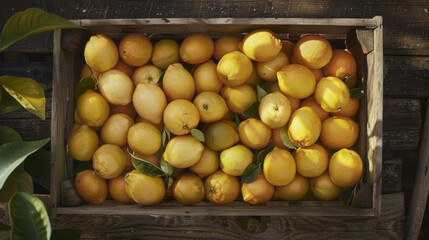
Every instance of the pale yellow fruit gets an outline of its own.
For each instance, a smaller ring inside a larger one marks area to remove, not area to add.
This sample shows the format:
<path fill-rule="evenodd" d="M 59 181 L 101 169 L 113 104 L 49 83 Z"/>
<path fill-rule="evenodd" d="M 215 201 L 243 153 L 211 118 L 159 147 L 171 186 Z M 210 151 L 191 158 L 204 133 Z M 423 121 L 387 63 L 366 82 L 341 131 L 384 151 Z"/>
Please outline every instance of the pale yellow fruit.
<path fill-rule="evenodd" d="M 184 135 L 182 136 L 176 136 L 171 139 L 167 144 L 163 156 L 164 160 L 174 167 L 179 168 L 185 168 L 190 167 L 196 163 L 201 157 L 204 147 L 201 142 L 197 140 L 197 139 L 190 135 Z"/>
<path fill-rule="evenodd" d="M 275 58 L 282 49 L 282 45 L 281 40 L 276 37 L 273 32 L 269 30 L 262 29 L 260 30 L 256 30 L 249 33 L 244 37 L 241 44 L 241 48 L 244 53 L 250 58 L 255 61 L 260 62 L 266 62 L 271 60 Z"/>
<path fill-rule="evenodd" d="M 196 89 L 196 93 L 207 92 L 205 91 L 215 92 L 219 93 L 223 85 L 223 84 L 218 78 L 216 69 L 218 65 L 211 60 L 210 60 L 206 62 L 197 66 L 193 74 L 193 76 L 195 83 Z"/>
<path fill-rule="evenodd" d="M 359 110 L 360 102 L 360 100 L 358 99 L 350 98 L 349 103 L 345 106 L 347 107 L 343 108 L 340 112 L 335 112 L 331 113 L 331 115 L 336 116 L 340 116 L 347 117 L 351 118 L 355 116 Z"/>
<path fill-rule="evenodd" d="M 320 79 L 320 80 L 317 84 L 314 94 L 316 100 L 326 112 L 337 112 L 341 111 L 348 105 L 350 98 L 350 94 L 349 89 L 343 81 L 338 78 L 334 77 L 325 77 Z"/>
<path fill-rule="evenodd" d="M 311 70 L 306 67 L 302 65 L 296 64 L 287 64 L 277 72 L 277 77 L 279 85 L 281 92 L 288 96 L 300 99 L 306 98 L 313 94 L 315 90 L 316 85 L 316 81 L 315 77 L 311 71 Z"/>
<path fill-rule="evenodd" d="M 133 104 L 136 111 L 141 118 L 149 121 L 155 124 L 158 124 L 162 122 L 164 111 L 167 105 L 167 99 L 162 89 L 158 85 L 152 84 L 138 84 L 135 89 L 132 98 Z"/>
<path fill-rule="evenodd" d="M 234 87 L 225 85 L 221 90 L 221 94 L 223 98 L 224 98 L 229 110 L 235 113 L 241 114 L 250 107 L 253 103 L 257 101 L 257 94 L 255 89 L 250 86 L 246 84 L 244 84 Z"/>
<path fill-rule="evenodd" d="M 263 174 L 259 174 L 253 182 L 247 183 L 243 183 L 242 186 L 241 191 L 243 198 L 244 201 L 250 204 L 255 205 L 267 203 L 270 199 L 271 200 L 274 195 L 275 187 L 270 183 L 266 180 Z"/>
<path fill-rule="evenodd" d="M 327 119 L 322 122 L 320 138 L 321 142 L 327 147 L 334 150 L 338 150 L 342 148 L 349 148 L 353 146 L 358 139 L 359 131 L 359 127 L 358 123 L 351 119 L 347 117 L 334 116 Z"/>
<path fill-rule="evenodd" d="M 289 101 L 287 97 L 282 94 L 282 93 L 278 91 L 276 92 L 267 94 L 262 98 L 258 109 L 260 118 L 262 122 L 272 129 L 279 128 L 285 126 L 289 119 L 291 115 L 291 106 Z"/>
<path fill-rule="evenodd" d="M 329 113 L 330 112 L 325 111 L 316 100 L 313 94 L 312 96 L 311 96 L 307 98 L 302 101 L 300 106 L 303 107 L 303 106 L 307 106 L 313 109 L 315 113 L 319 116 L 320 120 L 322 121 L 326 119 L 330 116 Z"/>
<path fill-rule="evenodd" d="M 241 41 L 240 37 L 236 36 L 225 36 L 218 38 L 214 43 L 214 55 L 213 53 L 214 58 L 218 61 L 227 53 L 234 51 L 239 51 L 239 45 Z"/>
<path fill-rule="evenodd" d="M 153 64 L 154 65 L 160 69 L 163 70 L 167 69 L 167 67 L 171 64 L 180 62 L 179 45 L 176 40 L 170 39 L 163 39 L 154 44 L 153 49 L 151 60 Z"/>
<path fill-rule="evenodd" d="M 118 113 L 119 114 L 114 114 L 109 117 L 104 124 L 101 129 L 101 139 L 104 143 L 108 143 L 115 144 L 119 146 L 123 146 L 127 144 L 127 136 L 129 128 L 134 124 L 134 120 L 126 114 Z"/>
<path fill-rule="evenodd" d="M 125 175 L 125 184 L 126 182 L 125 188 L 128 195 L 137 203 L 141 205 L 156 205 L 161 202 L 165 195 L 165 184 L 163 179 L 159 177 L 154 177 L 146 175 L 142 173 L 137 170 L 135 170 Z"/>
<path fill-rule="evenodd" d="M 169 101 L 172 101 L 178 99 L 184 99 L 190 101 L 193 99 L 195 91 L 195 83 L 193 78 L 191 74 L 184 68 L 182 64 L 178 63 L 170 64 L 163 76 L 162 87 L 166 96 Z"/>
<path fill-rule="evenodd" d="M 119 70 L 115 69 L 112 69 L 102 73 L 99 78 L 98 84 L 98 88 L 100 92 L 107 101 L 112 104 L 119 105 L 125 105 L 130 103 L 134 89 L 134 86 L 130 78 L 126 74 Z"/>
<path fill-rule="evenodd" d="M 200 115 L 198 110 L 192 102 L 185 100 L 179 99 L 173 101 L 168 104 L 164 111 L 163 115 L 163 119 L 165 127 L 168 130 L 172 133 L 176 135 L 184 135 L 190 133 L 191 129 L 195 128 L 198 126 L 200 119 Z"/>
<path fill-rule="evenodd" d="M 213 92 L 202 92 L 195 97 L 193 103 L 197 108 L 200 115 L 200 120 L 205 123 L 215 122 L 222 119 L 228 112 L 228 108 L 225 101 L 222 96 L 217 93 Z"/>
<path fill-rule="evenodd" d="M 107 197 L 108 193 L 108 189 L 107 185 L 106 180 L 97 175 L 94 171 L 90 170 L 84 170 L 76 174 L 75 183 L 75 188 L 78 195 L 86 202 L 90 204 L 103 204 Z"/>
<path fill-rule="evenodd" d="M 346 189 L 351 187 L 358 183 L 361 178 L 363 174 L 363 163 L 361 158 L 358 153 L 352 150 L 343 148 L 332 155 L 330 159 L 329 166 L 329 174 L 331 179 L 336 185 Z"/>
<path fill-rule="evenodd" d="M 205 183 L 205 194 L 207 199 L 211 202 L 216 204 L 223 205 L 231 203 L 237 199 L 240 193 L 240 183 L 237 177 L 229 175 L 220 170 L 219 170 L 214 173 L 206 178 Z"/>
<path fill-rule="evenodd" d="M 331 59 L 333 52 L 333 50 L 328 40 L 320 35 L 308 35 L 301 38 L 295 45 L 294 52 L 294 56 L 297 62 L 311 69 L 319 69 L 323 67 L 328 64 Z"/>
<path fill-rule="evenodd" d="M 300 174 L 305 177 L 316 177 L 320 175 L 327 170 L 329 162 L 329 157 L 327 152 L 320 144 L 314 144 L 306 147 L 301 147 L 296 150 L 295 155 L 296 167 L 296 171 Z"/>
<path fill-rule="evenodd" d="M 320 119 L 316 113 L 309 107 L 301 107 L 294 112 L 291 116 L 287 125 L 287 133 L 291 141 L 295 146 L 300 147 L 309 146 L 315 143 L 318 138 L 319 138 L 321 130 L 321 123 Z"/>
<path fill-rule="evenodd" d="M 294 158 L 290 152 L 284 149 L 275 148 L 267 154 L 264 160 L 263 165 L 263 172 L 266 180 L 271 184 L 275 186 L 283 186 L 288 184 L 294 179 L 296 172 L 296 166 Z"/>
<path fill-rule="evenodd" d="M 151 58 L 153 47 L 151 42 L 145 35 L 138 33 L 130 33 L 121 39 L 118 47 L 119 49 L 119 55 L 124 62 L 131 66 L 137 67 L 142 66 L 148 62 Z"/>
<path fill-rule="evenodd" d="M 99 145 L 99 140 L 97 135 L 95 131 L 90 128 L 86 125 L 79 125 L 81 126 L 76 126 L 76 130 L 72 131 L 68 139 L 68 143 L 67 148 L 69 152 L 73 159 L 81 161 L 90 161 L 95 151 Z"/>
<path fill-rule="evenodd" d="M 76 110 L 79 117 L 85 124 L 91 127 L 98 127 L 102 126 L 109 116 L 110 110 L 108 103 L 102 95 L 92 90 L 88 90 L 80 96 L 77 101 L 76 106 Z"/>
<path fill-rule="evenodd" d="M 277 72 L 283 67 L 288 64 L 289 64 L 289 60 L 285 53 L 284 54 L 281 50 L 275 58 L 269 61 L 265 62 L 258 62 L 256 65 L 256 70 L 260 78 L 266 81 L 274 82 L 277 81 Z"/>
<path fill-rule="evenodd" d="M 209 35 L 205 34 L 191 34 L 186 37 L 182 42 L 180 46 L 179 53 L 180 51 L 180 56 L 183 62 L 194 65 L 203 63 L 209 60 L 213 56 L 214 50 L 214 43 L 212 39 Z"/>
<path fill-rule="evenodd" d="M 95 152 L 92 159 L 93 165 L 92 163 L 93 168 L 101 177 L 105 179 L 109 179 L 114 178 L 118 176 L 124 171 L 126 164 L 126 156 L 122 148 L 116 145 L 112 144 L 104 144 L 98 148 Z"/>
<path fill-rule="evenodd" d="M 232 146 L 237 143 L 240 139 L 237 131 L 237 127 L 234 122 L 224 120 L 210 124 L 205 132 L 205 142 L 207 146 L 212 150 L 217 151 L 221 151 L 226 149 Z"/>
<path fill-rule="evenodd" d="M 200 202 L 204 199 L 205 195 L 204 189 L 205 189 L 204 183 L 202 179 L 196 175 L 192 173 L 183 173 L 177 177 L 174 181 L 172 188 L 172 193 L 176 201 L 185 205 L 194 205 Z"/>
<path fill-rule="evenodd" d="M 199 159 L 197 163 L 196 163 L 189 168 L 189 170 L 196 174 L 200 177 L 205 177 L 210 175 L 216 171 L 219 167 L 220 162 L 220 158 L 219 153 L 216 152 L 212 150 L 205 146 L 200 159 Z"/>
<path fill-rule="evenodd" d="M 248 147 L 252 149 L 262 149 L 266 147 L 270 143 L 271 139 L 271 133 L 272 135 L 271 129 L 260 120 L 255 118 L 249 118 L 246 120 L 241 122 L 238 126 L 238 131 L 240 138 L 241 142 Z"/>
<path fill-rule="evenodd" d="M 310 183 L 310 190 L 314 197 L 318 198 L 317 199 L 326 201 L 339 199 L 340 196 L 343 189 L 335 184 L 334 184 L 329 175 L 328 171 L 325 171 L 324 173 L 317 177 L 311 178 L 309 179 Z"/>
<path fill-rule="evenodd" d="M 109 194 L 113 200 L 123 204 L 130 204 L 134 203 L 134 200 L 129 197 L 126 191 L 125 186 L 126 185 L 125 181 L 125 177 L 126 173 L 122 173 L 122 174 L 114 178 L 108 180 L 108 186 Z"/>
<path fill-rule="evenodd" d="M 112 39 L 107 36 L 103 34 L 98 34 L 90 37 L 89 41 L 86 44 L 84 50 L 84 55 L 85 61 L 92 70 L 98 72 L 103 72 L 113 68 L 117 64 L 119 57 L 118 53 L 118 49 L 115 43 Z"/>
<path fill-rule="evenodd" d="M 146 122 L 140 122 L 136 123 L 129 129 L 127 138 L 128 140 L 128 144 L 132 150 L 140 154 L 145 155 L 153 155 L 158 151 L 161 146 L 161 131 L 156 128 L 153 124 Z"/>
<path fill-rule="evenodd" d="M 275 189 L 274 197 L 284 200 L 289 201 L 295 201 L 303 199 L 306 194 L 308 193 L 309 189 L 309 180 L 305 177 L 304 177 L 297 173 L 294 178 L 288 185 L 282 186 L 277 186 Z"/>
<path fill-rule="evenodd" d="M 223 172 L 229 175 L 234 176 L 241 176 L 245 169 L 252 163 L 254 155 L 250 149 L 243 145 L 238 144 L 224 150 L 220 154 L 220 166 Z"/>
<path fill-rule="evenodd" d="M 219 61 L 217 65 L 217 71 L 218 79 L 223 83 L 228 86 L 237 86 L 242 84 L 246 82 L 250 77 L 252 73 L 253 69 L 253 65 L 250 59 L 246 55 L 241 52 L 237 51 L 233 51 L 224 55 Z"/>
<path fill-rule="evenodd" d="M 160 78 L 162 74 L 162 72 L 160 69 L 153 65 L 144 65 L 134 70 L 134 71 L 131 77 L 134 84 L 134 86 L 136 86 L 140 83 L 151 84 L 158 84 Z"/>

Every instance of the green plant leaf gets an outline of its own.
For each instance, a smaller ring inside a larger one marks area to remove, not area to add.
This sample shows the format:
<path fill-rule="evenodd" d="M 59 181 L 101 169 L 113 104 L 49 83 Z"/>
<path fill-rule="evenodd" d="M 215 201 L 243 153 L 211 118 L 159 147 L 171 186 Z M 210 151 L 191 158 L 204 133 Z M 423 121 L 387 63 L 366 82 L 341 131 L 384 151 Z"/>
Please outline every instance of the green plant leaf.
<path fill-rule="evenodd" d="M 166 179 L 166 183 L 167 189 L 170 189 L 172 186 L 174 182 L 174 179 L 172 177 L 168 176 Z"/>
<path fill-rule="evenodd" d="M 20 141 L 22 142 L 23 141 L 19 133 L 15 130 L 11 128 L 6 126 L 0 125 L 0 146 L 4 144 L 9 142 Z"/>
<path fill-rule="evenodd" d="M 56 229 L 52 231 L 51 240 L 79 240 L 83 232 L 83 230 L 75 229 Z"/>
<path fill-rule="evenodd" d="M 35 81 L 29 78 L 16 77 L 16 76 L 5 75 L 0 77 L 0 85 L 14 98 L 28 111 L 34 114 L 45 121 L 45 107 L 46 101 L 43 88 Z"/>
<path fill-rule="evenodd" d="M 205 138 L 204 134 L 201 130 L 194 128 L 193 130 L 192 128 L 190 132 L 192 136 L 201 142 L 205 142 Z"/>
<path fill-rule="evenodd" d="M 18 190 L 13 197 L 9 200 L 9 213 L 12 227 L 11 232 L 11 239 L 50 239 L 51 235 L 51 227 L 49 217 L 45 207 L 42 201 L 38 198 L 29 193 L 25 192 L 21 187 L 18 187 Z"/>
<path fill-rule="evenodd" d="M 162 171 L 166 174 L 164 175 L 171 176 L 173 172 L 173 168 L 167 161 L 166 162 L 162 156 L 160 158 L 160 166 L 162 170 Z"/>
<path fill-rule="evenodd" d="M 241 176 L 241 181 L 245 183 L 249 183 L 254 181 L 259 174 L 261 170 L 261 165 L 259 164 L 253 164 L 253 163 L 248 166 L 247 167 Z"/>
<path fill-rule="evenodd" d="M 0 92 L 1 97 L 0 106 L 0 114 L 3 114 L 15 111 L 21 108 L 22 107 L 19 103 L 19 102 L 14 99 L 3 87 L 0 87 Z"/>
<path fill-rule="evenodd" d="M 353 88 L 349 90 L 350 94 L 350 98 L 357 99 L 358 99 L 364 96 L 364 90 L 360 88 Z"/>
<path fill-rule="evenodd" d="M 259 101 L 255 101 L 250 107 L 243 112 L 243 114 L 245 117 L 252 118 L 259 118 L 259 107 L 260 103 Z"/>
<path fill-rule="evenodd" d="M 0 155 L 2 158 L 0 162 L 0 169 L 2 170 L 0 173 L 0 189 L 2 188 L 6 180 L 16 167 L 20 165 L 24 161 L 28 155 L 32 154 L 43 146 L 48 143 L 49 139 L 43 139 L 43 140 L 28 142 L 15 142 L 7 143 L 1 146 L 0 147 Z"/>
<path fill-rule="evenodd" d="M 32 35 L 56 29 L 65 28 L 82 28 L 82 27 L 73 23 L 68 20 L 61 17 L 55 14 L 47 12 L 43 10 L 36 8 L 29 8 L 25 10 L 18 12 L 9 18 L 3 27 L 2 32 L 0 38 L 0 51 L 3 51 L 10 46 L 20 40 Z"/>
<path fill-rule="evenodd" d="M 44 188 L 49 192 L 50 186 L 50 179 L 51 157 L 51 152 L 41 147 L 39 150 L 28 156 L 25 162 L 25 169 L 32 177 L 34 182 L 35 182 Z"/>
<path fill-rule="evenodd" d="M 261 102 L 262 98 L 266 96 L 268 93 L 268 86 L 266 82 L 262 82 L 260 83 L 256 86 L 258 101 Z"/>
<path fill-rule="evenodd" d="M 169 131 L 165 128 L 163 128 L 162 135 L 162 146 L 165 147 L 167 142 L 171 139 L 171 135 Z"/>
<path fill-rule="evenodd" d="M 157 177 L 164 176 L 165 174 L 163 170 L 159 167 L 144 159 L 138 157 L 134 154 L 130 153 L 132 159 L 132 163 L 134 167 L 142 173 L 147 175 L 150 176 Z"/>
<path fill-rule="evenodd" d="M 84 77 L 86 78 L 82 78 L 77 84 L 75 88 L 75 99 L 78 99 L 82 94 L 88 90 L 95 90 L 96 88 L 96 81 L 90 77 Z"/>
<path fill-rule="evenodd" d="M 257 154 L 256 163 L 259 164 L 263 164 L 263 162 L 267 154 L 273 150 L 275 148 L 272 146 L 270 146 L 266 148 L 258 152 L 260 153 Z"/>
<path fill-rule="evenodd" d="M 24 171 L 21 171 L 17 169 L 10 174 L 2 188 L 0 190 L 0 202 L 8 202 L 13 195 L 14 195 L 17 190 L 19 185 L 26 191 L 30 193 L 33 193 L 34 191 L 32 177 L 30 174 Z"/>
<path fill-rule="evenodd" d="M 280 137 L 282 141 L 282 142 L 287 148 L 292 149 L 296 149 L 296 147 L 292 142 L 289 137 L 287 133 L 287 131 L 286 127 L 282 127 L 280 130 Z"/>
<path fill-rule="evenodd" d="M 10 232 L 11 226 L 3 224 L 4 223 L 0 223 L 0 240 L 6 240 L 10 239 Z"/>

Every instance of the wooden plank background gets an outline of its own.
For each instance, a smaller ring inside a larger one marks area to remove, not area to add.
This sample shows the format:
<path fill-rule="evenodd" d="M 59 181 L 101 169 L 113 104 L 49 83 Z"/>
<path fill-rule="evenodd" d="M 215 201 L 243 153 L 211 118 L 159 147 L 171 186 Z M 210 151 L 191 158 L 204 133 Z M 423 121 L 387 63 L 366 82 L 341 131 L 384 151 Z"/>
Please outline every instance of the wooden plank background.
<path fill-rule="evenodd" d="M 225 239 L 239 238 L 262 239 L 288 238 L 301 239 L 351 238 L 360 239 L 367 235 L 369 239 L 402 239 L 403 220 L 413 188 L 414 176 L 417 164 L 419 144 L 426 100 L 429 96 L 429 2 L 425 0 L 400 1 L 396 0 L 387 1 L 367 0 L 334 1 L 292 0 L 287 1 L 275 0 L 264 1 L 260 0 L 212 1 L 207 0 L 153 1 L 119 0 L 104 1 L 98 0 L 72 0 L 36 1 L 15 0 L 3 1 L 0 10 L 0 26 L 15 12 L 31 7 L 38 7 L 70 19 L 154 18 L 169 18 L 180 17 L 203 18 L 231 17 L 238 18 L 290 17 L 327 18 L 371 18 L 377 15 L 383 16 L 384 38 L 384 112 L 383 193 L 393 192 L 396 194 L 383 194 L 383 216 L 377 221 L 365 219 L 302 218 L 250 218 L 242 221 L 235 218 L 155 217 L 133 218 L 128 221 L 117 216 L 109 217 L 96 216 L 89 218 L 78 216 L 68 218 L 63 216 L 53 222 L 55 227 L 76 227 L 84 229 L 86 238 L 134 238 L 163 239 L 175 237 L 192 238 Z M 13 74 L 32 77 L 50 87 L 52 79 L 52 33 L 45 33 L 20 42 L 9 49 L 10 53 L 1 55 L 0 74 Z M 38 119 L 24 112 L 2 115 L 0 123 L 17 128 L 27 141 L 50 136 L 50 118 L 44 121 Z M 17 51 L 23 57 L 9 66 L 7 56 Z M 421 239 L 429 239 L 429 233 L 422 226 Z M 1 222 L 5 221 L 6 214 L 0 210 Z M 47 116 L 50 116 L 50 102 L 48 101 Z M 429 219 L 425 218 L 424 224 L 429 225 Z M 33 58 L 40 55 L 45 56 L 40 59 Z M 358 227 L 364 227 L 361 233 Z"/>

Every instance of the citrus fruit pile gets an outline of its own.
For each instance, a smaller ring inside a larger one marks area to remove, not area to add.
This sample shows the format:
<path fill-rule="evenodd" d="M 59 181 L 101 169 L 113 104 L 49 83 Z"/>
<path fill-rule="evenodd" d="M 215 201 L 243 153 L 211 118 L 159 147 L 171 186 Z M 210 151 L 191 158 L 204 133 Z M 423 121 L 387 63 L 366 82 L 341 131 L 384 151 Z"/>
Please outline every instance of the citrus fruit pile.
<path fill-rule="evenodd" d="M 75 176 L 75 189 L 83 200 L 91 204 L 101 204 L 108 198 L 127 204 L 156 205 L 168 197 L 186 205 L 194 205 L 204 200 L 217 204 L 226 204 L 239 200 L 252 204 L 263 204 L 271 200 L 300 200 L 304 199 L 337 200 L 344 190 L 351 189 L 362 180 L 363 161 L 354 149 L 359 135 L 359 126 L 356 119 L 360 101 L 350 93 L 356 86 L 356 63 L 352 54 L 345 49 L 334 49 L 326 38 L 320 35 L 305 35 L 296 42 L 280 39 L 271 30 L 259 29 L 243 35 L 232 35 L 215 38 L 203 33 L 189 34 L 183 39 L 151 39 L 141 33 L 131 33 L 116 41 L 103 34 L 92 35 L 84 47 L 85 64 L 75 90 L 76 101 L 73 127 L 68 135 L 68 154 L 77 161 L 90 163 L 90 169 L 80 169 Z"/>

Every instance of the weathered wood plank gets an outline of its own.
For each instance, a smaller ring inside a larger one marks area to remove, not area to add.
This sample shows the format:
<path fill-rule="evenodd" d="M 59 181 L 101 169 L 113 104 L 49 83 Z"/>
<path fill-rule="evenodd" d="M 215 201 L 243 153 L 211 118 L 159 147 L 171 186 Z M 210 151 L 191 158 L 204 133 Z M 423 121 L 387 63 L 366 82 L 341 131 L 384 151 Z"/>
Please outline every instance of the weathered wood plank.
<path fill-rule="evenodd" d="M 84 230 L 82 238 L 87 239 L 402 239 L 403 233 L 404 209 L 404 201 L 402 192 L 397 194 L 382 194 L 381 216 L 378 218 L 368 217 L 240 217 L 168 216 L 155 215 L 149 216 L 131 216 L 125 217 L 117 215 L 104 216 L 96 215 L 60 215 L 50 220 L 54 229 L 63 228 L 75 228 Z M 3 203 L 0 207 L 0 222 L 7 223 L 7 205 Z"/>
<path fill-rule="evenodd" d="M 385 36 L 390 36 L 384 40 L 385 50 L 390 54 L 413 54 L 417 55 L 429 53 L 429 32 L 426 26 L 429 25 L 428 4 L 423 1 L 409 1 L 405 2 L 395 1 L 386 2 L 373 0 L 359 1 L 355 0 L 342 2 L 334 1 L 322 1 L 300 0 L 284 1 L 279 0 L 265 1 L 260 0 L 252 1 L 247 0 L 227 1 L 199 0 L 175 1 L 129 1 L 113 0 L 108 2 L 87 0 L 70 2 L 57 0 L 53 1 L 40 0 L 29 2 L 22 0 L 15 1 L 5 1 L 0 12 L 0 24 L 3 25 L 7 18 L 17 11 L 30 7 L 38 7 L 58 14 L 69 19 L 98 19 L 121 18 L 175 18 L 180 17 L 203 18 L 231 17 L 240 18 L 259 18 L 272 17 L 276 18 L 289 17 L 324 18 L 338 18 L 342 17 L 353 18 L 370 18 L 377 15 L 383 16 L 384 20 Z M 11 48 L 11 50 L 52 52 L 52 34 L 47 34 L 43 37 L 36 37 L 22 42 Z"/>
<path fill-rule="evenodd" d="M 429 56 L 384 56 L 385 74 L 384 82 L 385 80 L 384 96 L 393 96 L 400 97 L 404 96 L 409 97 L 429 97 L 428 79 L 429 79 Z"/>
<path fill-rule="evenodd" d="M 405 234 L 406 239 L 410 240 L 414 240 L 418 238 L 419 234 L 425 211 L 425 209 L 429 191 L 429 185 L 427 184 L 429 181 L 429 176 L 428 172 L 429 164 L 429 148 L 426 146 L 429 146 L 429 104 L 427 104 L 426 115 L 426 121 L 424 127 L 421 145 L 426 147 L 420 147 L 419 160 L 416 172 L 416 176 L 415 185 L 411 199 L 410 208 L 408 212 L 405 230 L 406 236 Z"/>

